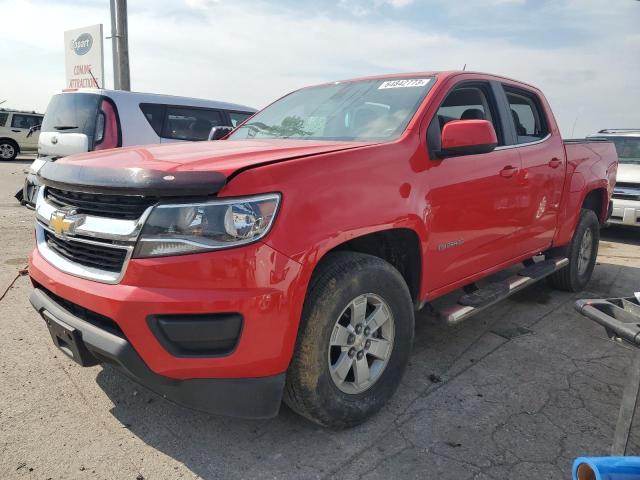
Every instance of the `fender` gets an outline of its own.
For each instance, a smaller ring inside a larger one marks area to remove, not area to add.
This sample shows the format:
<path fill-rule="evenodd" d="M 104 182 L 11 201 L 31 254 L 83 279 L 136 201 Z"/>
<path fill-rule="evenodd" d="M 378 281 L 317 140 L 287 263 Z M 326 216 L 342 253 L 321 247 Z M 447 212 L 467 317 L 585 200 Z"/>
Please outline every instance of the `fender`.
<path fill-rule="evenodd" d="M 584 203 L 587 196 L 593 191 L 601 188 L 608 192 L 603 195 L 600 217 L 599 220 L 601 224 L 606 221 L 609 199 L 609 184 L 607 180 L 594 180 L 585 186 L 574 191 L 573 188 L 567 194 L 568 198 L 565 204 L 564 215 L 565 220 L 558 225 L 560 225 L 553 242 L 553 247 L 563 246 L 569 243 L 572 238 L 580 217 L 581 207 Z M 577 180 L 575 185 L 579 185 L 584 180 L 581 174 L 577 173 L 575 176 L 582 178 L 582 180 Z M 571 186 L 575 186 L 573 180 Z"/>

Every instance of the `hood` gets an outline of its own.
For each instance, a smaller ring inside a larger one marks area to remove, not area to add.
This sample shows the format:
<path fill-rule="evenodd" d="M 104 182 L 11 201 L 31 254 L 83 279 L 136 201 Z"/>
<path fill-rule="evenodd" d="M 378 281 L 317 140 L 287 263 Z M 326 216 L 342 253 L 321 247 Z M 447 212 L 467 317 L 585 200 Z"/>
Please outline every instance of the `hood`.
<path fill-rule="evenodd" d="M 619 163 L 618 165 L 616 181 L 623 183 L 631 183 L 640 184 L 640 164 L 623 163 Z"/>
<path fill-rule="evenodd" d="M 112 193 L 144 190 L 145 195 L 165 195 L 169 196 L 206 195 L 215 193 L 223 187 L 229 177 L 240 170 L 263 164 L 362 147 L 373 144 L 364 142 L 345 142 L 275 139 L 230 141 L 231 140 L 139 146 L 73 155 L 44 165 L 38 174 L 43 184 L 58 188 L 81 187 L 83 191 Z"/>

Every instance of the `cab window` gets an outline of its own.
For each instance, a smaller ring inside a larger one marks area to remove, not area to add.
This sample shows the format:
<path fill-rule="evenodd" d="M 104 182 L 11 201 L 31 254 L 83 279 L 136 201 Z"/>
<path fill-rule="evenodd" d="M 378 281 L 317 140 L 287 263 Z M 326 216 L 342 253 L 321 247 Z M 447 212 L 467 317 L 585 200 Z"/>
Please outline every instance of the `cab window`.
<path fill-rule="evenodd" d="M 430 124 L 427 132 L 430 156 L 434 155 L 440 148 L 441 134 L 443 128 L 448 122 L 456 120 L 486 120 L 492 123 L 496 132 L 499 145 L 505 145 L 504 138 L 494 97 L 489 84 L 475 82 L 471 84 L 464 84 L 456 87 L 447 95 Z"/>
<path fill-rule="evenodd" d="M 8 117 L 8 113 L 0 113 L 0 127 L 6 126 L 5 125 Z"/>
<path fill-rule="evenodd" d="M 549 132 L 547 127 L 547 123 L 538 97 L 532 93 L 506 87 L 505 91 L 511 114 L 511 119 L 518 144 L 528 143 L 537 141 L 547 136 Z"/>

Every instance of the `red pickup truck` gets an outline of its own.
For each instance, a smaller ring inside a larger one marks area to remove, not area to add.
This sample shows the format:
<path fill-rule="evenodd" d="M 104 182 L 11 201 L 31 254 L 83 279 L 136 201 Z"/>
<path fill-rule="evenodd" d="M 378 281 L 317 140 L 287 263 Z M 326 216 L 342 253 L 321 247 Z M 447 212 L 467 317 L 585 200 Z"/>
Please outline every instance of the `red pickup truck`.
<path fill-rule="evenodd" d="M 546 99 L 537 88 L 507 78 L 472 72 L 427 72 L 340 81 L 296 90 L 259 112 L 221 140 L 189 144 L 136 147 L 74 155 L 43 166 L 37 202 L 36 245 L 28 268 L 34 287 L 30 302 L 45 320 L 55 345 L 80 364 L 112 363 L 145 386 L 178 403 L 209 412 L 259 418 L 277 415 L 282 399 L 295 411 L 322 425 L 337 428 L 358 424 L 379 410 L 397 388 L 410 355 L 414 331 L 414 312 L 446 293 L 462 288 L 459 300 L 440 313 L 446 322 L 457 323 L 545 276 L 557 288 L 577 292 L 589 282 L 596 260 L 600 225 L 606 222 L 618 163 L 613 143 L 605 141 L 563 141 Z M 522 263 L 522 269 L 506 281 L 475 284 L 483 278 Z"/>

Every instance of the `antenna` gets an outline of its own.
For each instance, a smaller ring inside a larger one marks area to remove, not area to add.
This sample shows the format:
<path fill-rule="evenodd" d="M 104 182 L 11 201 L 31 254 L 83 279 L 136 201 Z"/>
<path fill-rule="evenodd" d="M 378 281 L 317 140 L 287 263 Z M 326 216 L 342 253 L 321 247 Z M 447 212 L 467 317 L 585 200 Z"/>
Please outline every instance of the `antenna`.
<path fill-rule="evenodd" d="M 463 67 L 462 71 L 465 71 L 466 69 L 466 62 Z"/>
<path fill-rule="evenodd" d="M 90 68 L 89 70 L 88 70 L 96 86 L 96 88 L 100 88 L 99 84 L 98 84 L 97 80 L 93 74 Z"/>
<path fill-rule="evenodd" d="M 571 138 L 574 138 L 574 134 L 575 128 L 580 116 L 582 115 L 584 108 L 583 106 L 579 108 L 572 127 L 571 134 Z"/>
<path fill-rule="evenodd" d="M 0 105 L 6 102 L 6 98 L 5 100 L 0 101 Z"/>

